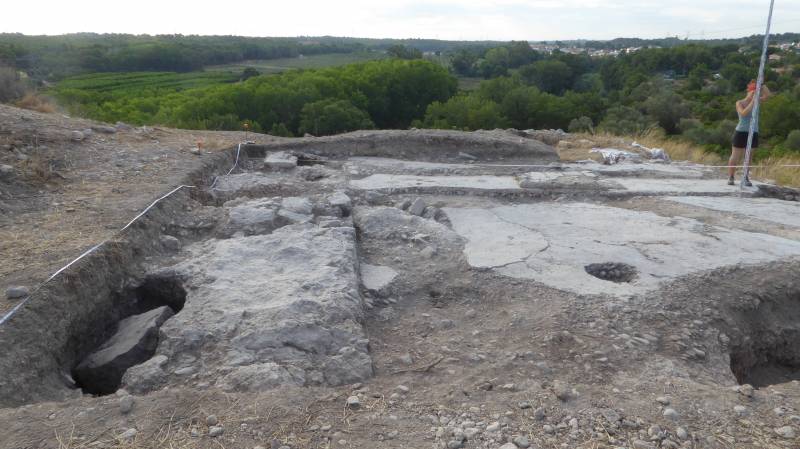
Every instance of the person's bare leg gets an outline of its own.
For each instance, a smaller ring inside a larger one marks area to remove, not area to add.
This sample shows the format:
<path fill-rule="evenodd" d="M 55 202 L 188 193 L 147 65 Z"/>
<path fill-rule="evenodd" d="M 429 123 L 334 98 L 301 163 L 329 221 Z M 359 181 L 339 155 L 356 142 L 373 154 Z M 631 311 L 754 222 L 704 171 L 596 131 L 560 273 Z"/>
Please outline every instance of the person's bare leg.
<path fill-rule="evenodd" d="M 744 152 L 743 148 L 732 147 L 732 153 L 728 165 L 729 165 L 728 172 L 730 178 L 734 177 L 736 170 L 736 166 L 739 165 L 739 162 L 742 158 Z"/>

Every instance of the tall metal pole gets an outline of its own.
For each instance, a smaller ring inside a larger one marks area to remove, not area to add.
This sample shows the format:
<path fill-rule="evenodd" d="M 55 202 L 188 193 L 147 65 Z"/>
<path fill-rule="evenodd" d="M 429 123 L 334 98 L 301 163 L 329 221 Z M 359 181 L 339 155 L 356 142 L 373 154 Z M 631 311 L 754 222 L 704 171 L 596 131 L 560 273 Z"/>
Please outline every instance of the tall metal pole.
<path fill-rule="evenodd" d="M 749 179 L 750 161 L 752 151 L 752 147 L 755 129 L 760 117 L 760 108 L 762 87 L 764 80 L 764 75 L 767 59 L 770 33 L 775 0 L 771 0 L 766 30 L 764 37 L 763 46 L 754 100 L 754 106 L 751 113 L 751 120 L 744 161 L 744 173 L 740 185 L 740 189 L 744 188 L 745 180 Z"/>

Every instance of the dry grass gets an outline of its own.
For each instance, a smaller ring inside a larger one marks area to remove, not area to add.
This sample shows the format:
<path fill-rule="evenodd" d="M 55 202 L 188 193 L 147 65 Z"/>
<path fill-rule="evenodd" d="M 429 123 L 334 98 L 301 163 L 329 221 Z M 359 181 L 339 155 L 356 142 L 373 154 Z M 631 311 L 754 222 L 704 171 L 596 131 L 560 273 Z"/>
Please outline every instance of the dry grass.
<path fill-rule="evenodd" d="M 210 151 L 217 151 L 231 148 L 236 146 L 238 142 L 235 138 L 228 138 L 213 136 L 207 136 L 205 137 L 201 137 L 197 139 L 198 145 L 201 146 L 203 150 Z"/>
<path fill-rule="evenodd" d="M 38 153 L 30 156 L 25 163 L 29 178 L 40 184 L 44 184 L 49 182 L 56 178 L 61 178 L 62 176 L 55 170 L 53 160 L 46 156 Z"/>
<path fill-rule="evenodd" d="M 14 104 L 21 108 L 32 110 L 43 113 L 51 113 L 55 112 L 55 108 L 53 104 L 50 103 L 48 99 L 37 94 L 33 93 L 28 93 Z"/>
<path fill-rule="evenodd" d="M 579 138 L 590 140 L 598 147 L 608 147 L 624 149 L 629 149 L 630 143 L 634 140 L 643 145 L 652 148 L 663 148 L 673 161 L 688 161 L 701 164 L 718 166 L 727 164 L 727 160 L 717 154 L 707 152 L 701 147 L 685 141 L 674 139 L 668 139 L 660 132 L 650 132 L 633 138 L 622 138 L 618 136 L 607 134 L 580 134 Z M 800 165 L 800 153 L 796 156 L 771 157 L 755 163 L 750 175 L 754 179 L 774 183 L 778 185 L 790 187 L 800 187 L 800 167 L 785 167 L 785 165 Z M 726 173 L 726 168 L 720 168 L 720 173 Z"/>

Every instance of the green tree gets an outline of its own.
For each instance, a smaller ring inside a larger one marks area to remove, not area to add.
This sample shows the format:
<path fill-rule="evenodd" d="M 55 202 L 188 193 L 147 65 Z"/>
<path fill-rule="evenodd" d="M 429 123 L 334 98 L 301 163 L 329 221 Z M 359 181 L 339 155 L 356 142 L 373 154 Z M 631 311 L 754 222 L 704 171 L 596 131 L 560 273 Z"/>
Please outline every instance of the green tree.
<path fill-rule="evenodd" d="M 687 88 L 693 90 L 699 90 L 703 88 L 705 84 L 705 80 L 711 76 L 711 72 L 709 68 L 704 64 L 699 64 L 690 70 L 687 81 Z"/>
<path fill-rule="evenodd" d="M 644 109 L 649 116 L 654 118 L 658 123 L 668 134 L 673 134 L 677 133 L 680 120 L 689 116 L 689 109 L 680 96 L 672 92 L 666 91 L 651 97 L 644 102 Z"/>
<path fill-rule="evenodd" d="M 510 68 L 516 68 L 533 62 L 539 59 L 539 54 L 531 48 L 530 44 L 526 41 L 512 41 L 508 46 L 509 58 L 508 62 Z"/>
<path fill-rule="evenodd" d="M 788 135 L 783 145 L 785 147 L 793 151 L 800 151 L 800 130 L 792 130 Z"/>
<path fill-rule="evenodd" d="M 256 76 L 260 76 L 261 74 L 258 70 L 252 67 L 246 67 L 243 71 L 240 77 L 240 81 L 243 81 Z"/>
<path fill-rule="evenodd" d="M 565 62 L 554 60 L 542 60 L 521 68 L 520 75 L 527 84 L 535 85 L 542 91 L 558 95 L 562 94 L 565 90 L 571 87 L 573 83 L 571 68 Z"/>
<path fill-rule="evenodd" d="M 23 96 L 27 89 L 25 82 L 21 79 L 18 72 L 13 68 L 5 66 L 0 66 L 0 102 L 9 102 L 17 99 Z"/>
<path fill-rule="evenodd" d="M 625 106 L 616 106 L 609 109 L 606 116 L 598 126 L 601 130 L 619 135 L 639 135 L 656 125 L 636 109 Z"/>
<path fill-rule="evenodd" d="M 460 94 L 445 102 L 434 102 L 428 108 L 421 126 L 429 128 L 470 130 L 504 128 L 508 127 L 508 122 L 502 115 L 499 107 L 495 102 L 480 97 L 474 94 Z"/>
<path fill-rule="evenodd" d="M 456 73 L 463 76 L 472 76 L 475 70 L 474 66 L 478 58 L 476 54 L 466 49 L 461 49 L 454 54 L 451 59 L 451 65 Z"/>
<path fill-rule="evenodd" d="M 274 123 L 270 129 L 268 134 L 275 136 L 284 137 L 294 137 L 293 133 L 288 129 L 284 123 Z"/>
<path fill-rule="evenodd" d="M 764 103 L 760 119 L 760 131 L 765 137 L 778 136 L 785 138 L 789 133 L 797 128 L 800 121 L 800 101 L 795 97 L 789 93 L 782 93 L 774 96 Z"/>
<path fill-rule="evenodd" d="M 359 109 L 347 100 L 327 99 L 306 104 L 301 111 L 299 133 L 303 134 L 308 133 L 316 136 L 337 134 L 360 129 L 371 129 L 375 126 L 366 112 Z"/>
<path fill-rule="evenodd" d="M 597 73 L 587 73 L 582 75 L 576 80 L 574 84 L 573 89 L 578 92 L 595 92 L 599 93 L 603 92 L 604 87 L 601 75 Z"/>
<path fill-rule="evenodd" d="M 478 61 L 478 70 L 482 77 L 488 79 L 507 75 L 510 64 L 510 51 L 505 47 L 497 47 L 487 51 L 483 59 Z"/>
<path fill-rule="evenodd" d="M 582 116 L 581 117 L 571 120 L 567 130 L 571 133 L 594 133 L 594 124 L 590 117 Z"/>
<path fill-rule="evenodd" d="M 722 76 L 731 83 L 731 88 L 735 91 L 743 91 L 751 79 L 755 78 L 756 73 L 755 69 L 746 66 L 742 64 L 729 64 L 723 67 L 721 71 Z"/>
<path fill-rule="evenodd" d="M 393 45 L 387 49 L 387 54 L 392 57 L 409 60 L 414 59 L 420 59 L 423 55 L 422 51 L 415 48 L 402 45 Z"/>

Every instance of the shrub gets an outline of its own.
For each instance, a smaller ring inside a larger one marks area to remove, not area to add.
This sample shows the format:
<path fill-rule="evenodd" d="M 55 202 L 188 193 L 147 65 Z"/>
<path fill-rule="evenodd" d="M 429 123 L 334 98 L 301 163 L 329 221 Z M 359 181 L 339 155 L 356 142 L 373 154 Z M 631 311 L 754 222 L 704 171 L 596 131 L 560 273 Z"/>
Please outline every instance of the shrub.
<path fill-rule="evenodd" d="M 569 123 L 568 130 L 571 133 L 578 133 L 585 132 L 594 133 L 594 125 L 590 117 L 582 116 L 580 118 L 574 119 Z"/>
<path fill-rule="evenodd" d="M 55 112 L 55 107 L 45 98 L 39 95 L 32 93 L 27 93 L 19 100 L 15 102 L 15 106 L 22 108 L 44 113 L 51 113 Z"/>
<path fill-rule="evenodd" d="M 623 106 L 617 106 L 609 109 L 606 116 L 599 125 L 599 128 L 604 131 L 619 135 L 640 135 L 655 127 L 657 125 L 634 108 Z"/>
<path fill-rule="evenodd" d="M 796 151 L 800 151 L 800 130 L 792 130 L 788 135 L 783 145 L 785 147 L 791 150 Z"/>
<path fill-rule="evenodd" d="M 449 129 L 461 129 L 468 130 L 504 128 L 508 126 L 508 122 L 502 114 L 498 104 L 474 94 L 458 95 L 445 102 L 433 102 L 427 109 L 424 120 L 417 125 L 428 128 Z"/>
<path fill-rule="evenodd" d="M 18 72 L 13 68 L 5 66 L 0 66 L 0 102 L 10 102 L 21 98 L 27 92 L 27 87 L 25 83 L 21 78 Z"/>
<path fill-rule="evenodd" d="M 316 136 L 329 135 L 361 129 L 374 129 L 374 124 L 367 113 L 346 100 L 327 99 L 306 104 L 301 111 L 301 118 L 299 130 L 300 134 L 310 133 Z"/>

